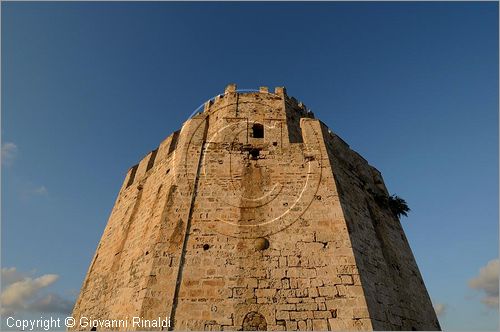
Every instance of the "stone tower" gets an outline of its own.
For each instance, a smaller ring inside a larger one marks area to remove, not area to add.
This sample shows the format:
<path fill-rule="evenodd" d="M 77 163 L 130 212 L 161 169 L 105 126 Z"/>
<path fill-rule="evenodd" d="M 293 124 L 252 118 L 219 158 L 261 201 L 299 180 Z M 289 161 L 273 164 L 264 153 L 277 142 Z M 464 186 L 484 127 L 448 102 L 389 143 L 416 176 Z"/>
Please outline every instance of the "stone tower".
<path fill-rule="evenodd" d="M 167 317 L 171 323 L 169 329 L 218 330 L 352 330 L 435 330 L 440 328 L 428 294 L 399 220 L 379 198 L 388 196 L 381 174 L 293 97 L 288 97 L 284 88 L 278 88 L 272 93 L 262 86 L 259 91 L 239 92 L 232 83 L 224 93 L 206 103 L 203 110 L 186 121 L 180 130 L 172 134 L 128 171 L 84 282 L 73 313 L 74 318 L 111 319 L 128 319 L 128 329 L 148 330 L 153 328 L 132 326 L 131 317 L 153 320 Z"/>

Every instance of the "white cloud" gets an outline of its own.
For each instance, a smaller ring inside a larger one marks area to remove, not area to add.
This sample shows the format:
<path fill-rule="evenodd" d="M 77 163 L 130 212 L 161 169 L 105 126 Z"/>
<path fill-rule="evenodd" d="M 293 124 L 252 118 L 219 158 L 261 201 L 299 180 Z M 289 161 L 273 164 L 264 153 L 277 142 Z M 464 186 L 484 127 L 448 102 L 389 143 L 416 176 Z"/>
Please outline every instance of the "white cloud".
<path fill-rule="evenodd" d="M 447 306 L 445 304 L 439 303 L 434 303 L 433 305 L 437 316 L 440 317 L 441 317 L 445 314 Z"/>
<path fill-rule="evenodd" d="M 5 286 L 6 286 L 23 279 L 25 277 L 20 273 L 19 273 L 15 267 L 11 267 L 13 268 L 2 268 L 1 271 L 1 285 L 3 290 Z"/>
<path fill-rule="evenodd" d="M 498 310 L 499 304 L 499 281 L 500 259 L 495 259 L 488 262 L 487 265 L 481 268 L 478 275 L 469 281 L 469 287 L 477 290 L 485 294 L 481 301 L 483 303 L 487 306 Z"/>
<path fill-rule="evenodd" d="M 18 309 L 26 307 L 26 301 L 31 299 L 38 293 L 40 289 L 44 288 L 54 283 L 58 278 L 58 276 L 53 274 L 49 274 L 33 279 L 29 278 L 25 278 L 22 280 L 17 281 L 7 286 L 5 290 L 2 293 L 0 297 L 2 308 L 11 308 Z"/>
<path fill-rule="evenodd" d="M 17 156 L 18 148 L 16 144 L 12 142 L 6 142 L 1 144 L 1 164 L 5 166 L 9 166 L 13 163 Z M 33 184 L 27 183 L 21 186 L 21 192 L 23 196 L 47 196 L 48 192 L 47 188 L 43 185 L 38 186 L 34 186 Z"/>
<path fill-rule="evenodd" d="M 18 151 L 18 149 L 17 145 L 11 142 L 6 142 L 1 144 L 1 164 L 4 165 L 11 165 L 16 156 Z"/>
<path fill-rule="evenodd" d="M 56 282 L 59 276 L 54 274 L 47 274 L 36 278 L 32 278 L 22 274 L 14 268 L 2 268 L 1 272 L 2 280 L 2 291 L 0 295 L 0 303 L 1 305 L 0 314 L 5 315 L 10 314 L 14 314 L 21 311 L 39 312 L 64 313 L 69 313 L 72 307 L 72 303 L 62 298 L 56 294 L 48 294 L 44 296 L 39 296 L 40 291 Z"/>

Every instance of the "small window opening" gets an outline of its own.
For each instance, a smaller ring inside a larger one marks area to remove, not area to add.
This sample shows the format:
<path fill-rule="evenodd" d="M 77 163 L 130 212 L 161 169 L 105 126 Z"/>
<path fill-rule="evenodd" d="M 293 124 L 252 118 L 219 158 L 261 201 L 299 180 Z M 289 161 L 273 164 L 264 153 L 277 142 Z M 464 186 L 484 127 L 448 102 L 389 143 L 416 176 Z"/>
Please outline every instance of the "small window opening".
<path fill-rule="evenodd" d="M 207 244 L 204 244 L 203 247 L 204 252 L 205 251 L 209 249 L 211 247 Z"/>
<path fill-rule="evenodd" d="M 250 155 L 253 160 L 257 160 L 259 156 L 260 152 L 259 153 L 259 149 L 254 148 L 249 151 L 249 153 Z"/>
<path fill-rule="evenodd" d="M 255 123 L 252 127 L 252 137 L 255 138 L 264 138 L 264 128 L 262 124 Z"/>

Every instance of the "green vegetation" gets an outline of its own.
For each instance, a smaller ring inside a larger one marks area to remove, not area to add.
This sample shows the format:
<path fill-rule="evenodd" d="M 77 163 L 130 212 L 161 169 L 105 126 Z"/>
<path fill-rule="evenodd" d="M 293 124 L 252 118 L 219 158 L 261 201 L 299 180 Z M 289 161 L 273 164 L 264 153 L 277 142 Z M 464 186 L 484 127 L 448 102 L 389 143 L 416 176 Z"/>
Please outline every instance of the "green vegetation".
<path fill-rule="evenodd" d="M 375 198 L 376 202 L 381 206 L 390 209 L 393 214 L 399 219 L 401 215 L 406 217 L 409 211 L 411 211 L 407 204 L 407 202 L 402 198 L 396 195 L 387 196 L 383 195 L 376 195 Z"/>

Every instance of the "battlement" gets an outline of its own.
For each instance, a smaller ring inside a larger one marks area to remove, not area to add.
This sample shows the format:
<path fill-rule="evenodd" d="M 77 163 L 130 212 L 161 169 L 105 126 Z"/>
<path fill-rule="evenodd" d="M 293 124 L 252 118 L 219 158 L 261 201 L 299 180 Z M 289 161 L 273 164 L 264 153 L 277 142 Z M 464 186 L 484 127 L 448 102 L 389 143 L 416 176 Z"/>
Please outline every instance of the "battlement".
<path fill-rule="evenodd" d="M 279 135 L 289 136 L 288 143 L 302 143 L 302 133 L 300 125 L 300 118 L 314 118 L 314 114 L 307 108 L 305 104 L 295 98 L 288 95 L 285 87 L 275 87 L 274 92 L 270 92 L 268 87 L 262 86 L 258 89 L 246 89 L 238 90 L 236 84 L 232 83 L 226 86 L 224 93 L 216 96 L 204 103 L 202 112 L 198 112 L 192 117 L 214 115 L 214 119 L 210 119 L 210 126 L 217 131 L 228 121 L 246 118 L 248 123 L 252 126 L 267 126 L 272 128 L 268 133 L 274 131 L 279 130 Z M 176 147 L 180 131 L 176 131 L 162 142 L 159 147 L 149 153 L 137 164 L 131 167 L 128 171 L 122 189 L 126 189 L 144 177 L 149 170 L 159 163 L 169 158 Z M 245 106 L 254 103 L 258 105 L 268 105 L 259 113 L 254 111 L 250 113 Z M 276 143 L 280 138 L 276 137 L 271 140 Z M 275 128 L 278 122 L 280 128 Z M 223 122 L 217 125 L 217 121 Z M 279 146 L 283 147 L 281 141 Z"/>
<path fill-rule="evenodd" d="M 225 89 L 223 94 L 220 94 L 204 103 L 204 113 L 210 110 L 211 106 L 220 102 L 225 98 L 231 97 L 235 97 L 241 95 L 267 95 L 271 97 L 277 97 L 285 101 L 287 105 L 305 117 L 314 118 L 314 115 L 308 107 L 305 104 L 293 97 L 288 96 L 285 87 L 275 87 L 274 93 L 270 92 L 268 86 L 262 86 L 258 89 L 246 89 L 238 90 L 236 84 L 232 83 L 227 85 Z"/>
<path fill-rule="evenodd" d="M 166 160 L 169 159 L 176 148 L 180 131 L 176 131 L 168 136 L 157 148 L 153 150 L 143 157 L 139 163 L 129 168 L 126 175 L 125 180 L 122 187 L 122 190 L 128 188 L 141 179 L 157 164 Z"/>

